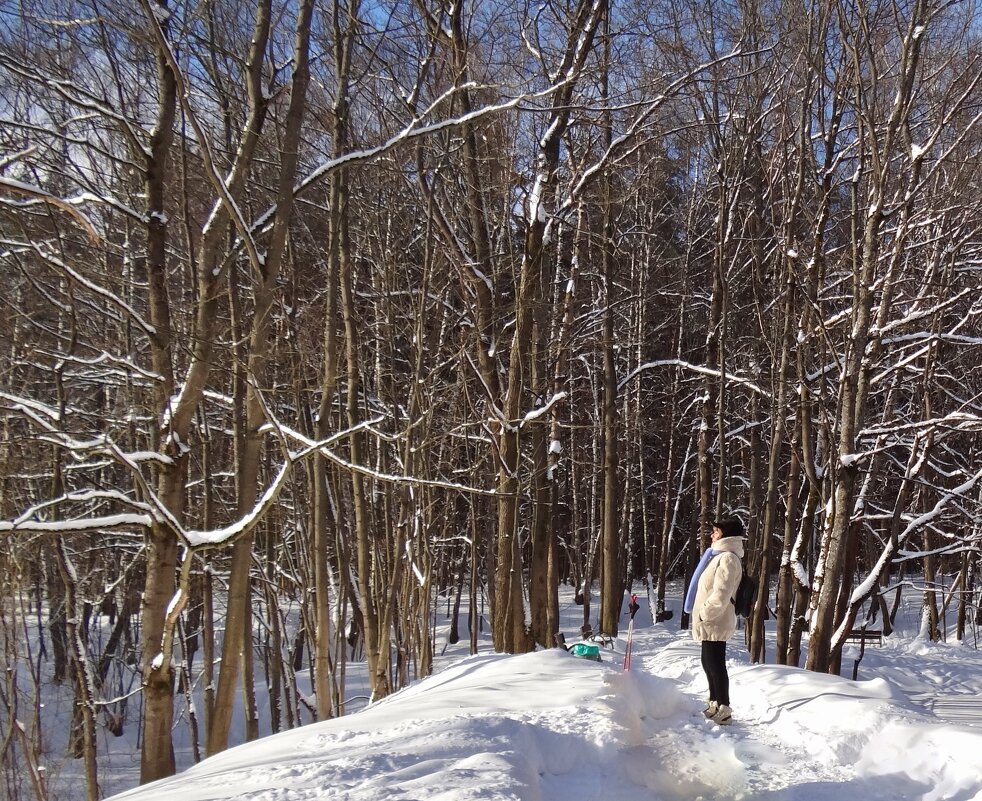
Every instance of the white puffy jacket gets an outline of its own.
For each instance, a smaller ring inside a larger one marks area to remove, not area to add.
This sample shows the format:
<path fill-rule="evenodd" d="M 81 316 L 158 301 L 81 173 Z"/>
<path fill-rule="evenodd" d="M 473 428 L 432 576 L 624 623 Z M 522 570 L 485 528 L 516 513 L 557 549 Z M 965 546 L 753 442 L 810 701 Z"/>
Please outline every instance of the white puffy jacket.
<path fill-rule="evenodd" d="M 744 554 L 743 537 L 724 537 L 712 544 L 713 551 L 724 551 L 711 559 L 699 579 L 692 614 L 692 631 L 694 640 L 727 641 L 736 630 L 736 614 L 732 600 L 738 588 L 743 572 L 741 560 Z"/>

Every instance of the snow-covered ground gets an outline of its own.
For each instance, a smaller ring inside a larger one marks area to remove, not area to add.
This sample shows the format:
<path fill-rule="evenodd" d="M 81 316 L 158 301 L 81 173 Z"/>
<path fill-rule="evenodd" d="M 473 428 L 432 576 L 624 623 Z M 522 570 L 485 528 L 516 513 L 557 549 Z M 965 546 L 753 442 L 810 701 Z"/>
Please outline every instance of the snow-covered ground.
<path fill-rule="evenodd" d="M 627 628 L 596 664 L 556 649 L 511 657 L 489 653 L 444 659 L 437 673 L 353 715 L 306 726 L 228 750 L 171 778 L 115 796 L 119 801 L 198 801 L 228 799 L 255 801 L 401 801 L 464 801 L 486 799 L 533 801 L 620 801 L 692 799 L 763 799 L 767 801 L 982 801 L 982 654 L 977 643 L 929 644 L 903 632 L 865 650 L 857 682 L 783 666 L 749 664 L 740 631 L 728 647 L 734 723 L 722 728 L 701 716 L 706 687 L 699 661 L 699 648 L 674 620 L 653 626 L 647 605 L 642 606 L 634 633 L 632 670 L 623 670 Z M 847 645 L 843 672 L 849 674 L 857 648 Z"/>

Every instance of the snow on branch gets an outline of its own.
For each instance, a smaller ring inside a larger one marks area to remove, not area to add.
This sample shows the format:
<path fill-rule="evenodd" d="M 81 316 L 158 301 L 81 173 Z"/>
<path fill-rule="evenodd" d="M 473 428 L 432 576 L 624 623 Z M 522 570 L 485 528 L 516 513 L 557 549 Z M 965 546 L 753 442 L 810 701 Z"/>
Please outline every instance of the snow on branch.
<path fill-rule="evenodd" d="M 674 366 L 703 375 L 719 376 L 721 372 L 717 369 L 693 364 L 683 360 L 674 358 L 653 361 L 640 365 L 618 383 L 618 391 L 643 372 L 667 366 Z M 766 398 L 770 398 L 770 393 L 753 382 L 741 376 L 728 372 L 723 372 L 726 380 L 739 385 Z"/>
<path fill-rule="evenodd" d="M 106 206 L 141 224 L 146 224 L 150 221 L 148 215 L 122 202 L 118 198 L 97 194 L 92 191 L 87 191 L 72 197 L 65 197 L 63 202 L 73 207 L 87 203 L 93 203 Z"/>
<path fill-rule="evenodd" d="M 13 242 L 6 240 L 0 240 L 2 244 L 16 247 L 21 246 L 33 252 L 50 265 L 61 271 L 77 284 L 85 288 L 129 316 L 148 336 L 153 337 L 157 333 L 155 327 L 147 321 L 129 304 L 113 292 L 95 283 L 82 275 L 54 254 L 47 251 L 34 242 Z"/>
<path fill-rule="evenodd" d="M 294 197 L 299 196 L 338 169 L 372 161 L 404 143 L 457 127 L 516 107 L 523 104 L 549 97 L 568 85 L 575 76 L 553 84 L 539 91 L 524 93 L 500 102 L 486 105 L 467 113 L 428 123 L 423 122 L 434 110 L 446 105 L 446 100 L 461 91 L 479 90 L 489 88 L 477 82 L 470 81 L 451 87 L 431 102 L 428 107 L 418 114 L 399 131 L 375 146 L 352 151 L 327 160 L 314 169 L 294 187 Z M 250 227 L 251 235 L 255 235 L 269 224 L 276 212 L 276 205 L 262 213 Z M 626 137 L 621 137 L 588 173 L 592 174 L 600 170 L 608 157 Z M 717 63 L 736 56 L 736 52 L 696 69 L 677 84 L 682 85 L 690 76 Z M 586 184 L 589 176 L 584 176 L 570 197 L 568 205 L 572 205 L 572 199 Z M 655 111 L 665 97 L 660 97 L 644 115 L 645 118 Z M 490 286 L 489 278 L 476 270 L 475 276 Z M 473 269 L 474 265 L 470 262 L 467 266 Z"/>
<path fill-rule="evenodd" d="M 134 499 L 117 490 L 83 490 L 65 494 L 58 498 L 48 500 L 33 505 L 20 514 L 12 523 L 15 528 L 33 520 L 39 519 L 45 510 L 67 502 L 75 502 L 110 501 L 131 507 L 144 514 L 149 514 L 149 507 L 145 504 Z"/>
<path fill-rule="evenodd" d="M 22 415 L 33 422 L 42 433 L 42 439 L 77 454 L 81 453 L 94 452 L 111 455 L 122 463 L 135 469 L 139 463 L 154 461 L 168 466 L 173 461 L 167 455 L 154 451 L 142 451 L 124 452 L 107 436 L 101 434 L 87 440 L 77 439 L 57 427 L 62 419 L 58 411 L 38 401 L 17 396 L 0 390 L 0 399 L 3 408 Z"/>
<path fill-rule="evenodd" d="M 21 521 L 0 520 L 0 533 L 11 533 L 16 532 L 46 534 L 61 534 L 119 529 L 148 528 L 153 522 L 151 515 L 124 513 L 119 514 L 58 521 L 20 520 Z"/>
<path fill-rule="evenodd" d="M 934 556 L 955 555 L 963 553 L 975 553 L 979 551 L 978 538 L 967 537 L 948 544 L 925 550 L 912 550 L 898 549 L 895 564 L 915 559 L 922 559 L 927 556 Z"/>
<path fill-rule="evenodd" d="M 0 188 L 8 192 L 28 197 L 55 207 L 65 212 L 75 220 L 83 229 L 93 244 L 97 244 L 101 241 L 101 237 L 87 216 L 69 203 L 38 187 L 2 176 L 0 176 Z"/>
<path fill-rule="evenodd" d="M 872 592 L 887 563 L 896 554 L 904 554 L 905 558 L 912 558 L 916 555 L 910 552 L 901 551 L 900 547 L 911 534 L 923 527 L 932 524 L 941 517 L 949 505 L 965 498 L 976 486 L 982 478 L 982 469 L 957 487 L 944 494 L 930 510 L 910 520 L 895 541 L 891 540 L 886 543 L 877 563 L 864 581 L 854 588 L 848 604 L 854 605 L 860 602 Z M 953 552 L 964 547 L 964 542 L 960 541 L 951 544 L 947 549 L 940 549 L 946 552 Z M 840 636 L 838 630 L 835 636 Z M 924 555 L 918 552 L 917 556 Z"/>
<path fill-rule="evenodd" d="M 164 378 L 158 374 L 139 365 L 130 359 L 105 352 L 91 358 L 86 358 L 76 355 L 65 355 L 61 357 L 61 361 L 66 364 L 74 364 L 89 367 L 95 367 L 107 364 L 124 371 L 126 375 L 134 374 L 153 382 L 163 382 Z"/>
<path fill-rule="evenodd" d="M 54 76 L 41 70 L 37 61 L 29 65 L 16 59 L 9 53 L 0 48 L 0 64 L 12 72 L 32 82 L 37 81 L 57 94 L 68 103 L 114 121 L 134 150 L 144 153 L 148 158 L 150 154 L 138 135 L 129 118 L 112 107 L 107 99 L 98 95 L 82 86 L 78 81 Z"/>
<path fill-rule="evenodd" d="M 899 434 L 903 432 L 917 432 L 933 428 L 945 426 L 956 430 L 973 431 L 982 431 L 982 419 L 977 415 L 959 411 L 954 411 L 942 417 L 914 421 L 909 423 L 879 426 L 864 428 L 860 433 L 859 437 L 876 436 L 883 434 Z"/>
<path fill-rule="evenodd" d="M 139 469 L 139 462 L 151 456 L 166 460 L 161 454 L 125 453 L 107 437 L 102 436 L 86 441 L 78 441 L 55 429 L 50 420 L 57 420 L 57 415 L 50 409 L 34 402 L 27 416 L 43 427 L 46 437 L 73 451 L 95 450 L 111 454 L 117 462 L 128 466 L 147 500 L 146 504 L 139 504 L 119 493 L 101 491 L 75 493 L 37 506 L 23 513 L 15 520 L 0 521 L 0 532 L 62 533 L 138 527 L 147 528 L 156 524 L 171 530 L 189 549 L 196 550 L 227 545 L 254 529 L 276 502 L 298 462 L 318 454 L 347 469 L 384 481 L 441 487 L 454 490 L 493 495 L 493 491 L 476 489 L 452 483 L 390 475 L 348 462 L 331 451 L 329 446 L 357 431 L 369 429 L 382 418 L 366 421 L 353 428 L 341 431 L 322 441 L 313 441 L 281 424 L 266 410 L 270 423 L 264 427 L 265 431 L 274 430 L 284 440 L 292 440 L 302 445 L 304 450 L 293 454 L 284 448 L 285 456 L 276 476 L 250 511 L 226 526 L 209 530 L 187 530 L 158 497 Z M 113 500 L 126 503 L 144 511 L 138 514 L 102 515 L 62 521 L 42 521 L 35 519 L 40 511 L 63 501 L 89 501 L 98 499 Z M 28 407 L 14 402 L 10 408 L 27 413 Z M 6 400 L 20 401 L 15 397 L 3 392 L 1 396 Z"/>
<path fill-rule="evenodd" d="M 113 457 L 114 461 L 127 467 L 147 499 L 147 503 L 139 503 L 123 494 L 105 490 L 80 491 L 38 505 L 20 515 L 16 520 L 0 521 L 0 532 L 21 531 L 56 533 L 135 527 L 145 528 L 156 523 L 173 530 L 180 535 L 181 526 L 154 492 L 141 471 L 140 465 L 148 461 L 170 464 L 171 460 L 166 455 L 151 451 L 125 452 L 104 433 L 89 439 L 78 439 L 58 428 L 61 418 L 57 411 L 36 401 L 20 398 L 7 392 L 0 392 L 0 400 L 8 411 L 20 414 L 39 429 L 38 439 L 71 452 L 76 457 L 93 452 Z M 42 509 L 66 502 L 90 502 L 99 500 L 111 500 L 129 505 L 139 511 L 134 514 L 93 515 L 61 521 L 44 521 L 36 519 Z"/>
<path fill-rule="evenodd" d="M 567 395 L 566 391 L 561 391 L 549 399 L 547 403 L 528 412 L 524 417 L 521 424 L 523 426 L 536 420 L 547 414 L 556 404 L 566 399 Z"/>
<path fill-rule="evenodd" d="M 560 209 L 560 214 L 571 208 L 594 177 L 602 171 L 614 157 L 624 152 L 628 143 L 634 141 L 638 133 L 651 117 L 680 90 L 708 70 L 736 58 L 770 52 L 770 48 L 745 53 L 740 46 L 728 53 L 699 65 L 672 80 L 662 93 L 647 103 L 626 126 L 623 132 L 616 136 L 606 149 L 593 164 L 586 168 L 569 192 Z"/>
<path fill-rule="evenodd" d="M 292 472 L 295 461 L 287 458 L 281 466 L 277 475 L 252 509 L 240 518 L 229 525 L 222 528 L 211 530 L 187 530 L 183 532 L 183 538 L 188 546 L 194 549 L 229 544 L 254 529 L 274 504 Z"/>
<path fill-rule="evenodd" d="M 60 413 L 54 408 L 34 399 L 14 395 L 0 389 L 0 401 L 4 401 L 4 405 L 8 410 L 23 413 L 40 424 L 43 428 L 48 429 L 52 424 L 60 419 Z"/>
<path fill-rule="evenodd" d="M 520 104 L 550 96 L 560 88 L 562 84 L 549 86 L 541 91 L 519 95 L 499 103 L 490 104 L 465 114 L 425 124 L 423 120 L 435 109 L 445 104 L 446 100 L 454 94 L 463 90 L 477 90 L 487 87 L 472 81 L 452 87 L 438 97 L 422 112 L 395 134 L 376 146 L 350 152 L 324 162 L 316 168 L 295 187 L 294 194 L 298 195 L 314 185 L 336 169 L 373 160 L 403 143 L 460 126 L 469 122 L 516 107 Z M 262 225 L 276 210 L 270 208 L 258 221 Z"/>
<path fill-rule="evenodd" d="M 978 337 L 966 337 L 950 333 L 922 331 L 901 335 L 887 336 L 893 331 L 899 328 L 909 326 L 913 323 L 931 319 L 941 311 L 953 308 L 963 299 L 975 291 L 967 288 L 942 299 L 940 302 L 926 306 L 883 325 L 878 332 L 883 344 L 891 344 L 904 343 L 909 341 L 920 342 L 930 342 L 938 340 L 967 344 L 978 344 L 982 339 Z"/>
<path fill-rule="evenodd" d="M 940 517 L 950 503 L 963 499 L 979 482 L 982 477 L 982 468 L 970 478 L 957 487 L 944 494 L 930 510 L 912 519 L 898 537 L 898 544 L 903 542 L 916 530 L 932 522 Z"/>
<path fill-rule="evenodd" d="M 475 494 L 493 496 L 497 491 L 471 487 L 453 482 L 419 478 L 406 475 L 393 475 L 350 462 L 332 451 L 329 446 L 352 435 L 358 431 L 371 430 L 371 426 L 380 422 L 385 418 L 379 418 L 363 421 L 354 427 L 340 431 L 325 440 L 315 441 L 275 420 L 272 415 L 268 415 L 271 424 L 280 435 L 304 446 L 305 450 L 292 458 L 297 460 L 302 459 L 313 453 L 317 453 L 344 469 L 381 481 L 392 483 L 434 487 Z"/>

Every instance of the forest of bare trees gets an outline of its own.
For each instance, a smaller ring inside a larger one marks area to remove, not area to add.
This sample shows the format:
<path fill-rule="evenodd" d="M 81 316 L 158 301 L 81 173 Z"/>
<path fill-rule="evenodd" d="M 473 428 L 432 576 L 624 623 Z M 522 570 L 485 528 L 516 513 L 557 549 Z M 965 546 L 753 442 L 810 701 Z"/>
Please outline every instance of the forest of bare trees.
<path fill-rule="evenodd" d="M 560 585 L 575 587 L 585 623 L 616 635 L 625 587 L 643 582 L 661 612 L 667 585 L 690 572 L 717 516 L 735 511 L 749 523 L 748 568 L 764 580 L 747 631 L 752 658 L 838 673 L 844 633 L 871 623 L 889 633 L 902 585 L 923 594 L 924 636 L 961 638 L 979 611 L 982 522 L 982 14 L 971 0 L 644 1 L 256 0 L 40 0 L 0 4 L 0 636 L 0 747 L 9 798 L 45 798 L 38 700 L 44 680 L 74 686 L 73 754 L 85 762 L 89 800 L 99 798 L 97 729 L 141 726 L 142 782 L 173 774 L 175 714 L 188 718 L 199 757 L 228 748 L 232 706 L 245 703 L 249 738 L 345 713 L 347 665 L 365 662 L 375 698 L 431 672 L 436 604 L 468 609 L 451 632 L 477 647 L 479 618 L 503 653 L 556 645 Z M 260 719 L 253 688 L 261 675 L 270 691 L 270 719 Z M 940 610 L 958 607 L 958 631 L 941 631 Z M 193 685 L 206 688 L 203 710 L 188 704 Z M 765 648 L 765 618 L 776 631 L 776 651 Z"/>

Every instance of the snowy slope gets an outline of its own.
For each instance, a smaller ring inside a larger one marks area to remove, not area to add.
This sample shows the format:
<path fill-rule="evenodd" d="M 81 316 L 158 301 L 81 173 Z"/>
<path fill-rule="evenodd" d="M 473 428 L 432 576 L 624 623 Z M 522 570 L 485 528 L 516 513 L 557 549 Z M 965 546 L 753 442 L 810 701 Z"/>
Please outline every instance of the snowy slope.
<path fill-rule="evenodd" d="M 942 692 L 951 697 L 977 698 L 982 690 L 982 656 L 972 646 L 935 646 L 889 638 L 882 648 L 867 648 L 858 682 L 776 665 L 748 665 L 739 632 L 729 648 L 734 725 L 720 728 L 700 715 L 705 688 L 697 646 L 686 634 L 658 625 L 636 631 L 632 671 L 622 671 L 624 640 L 616 641 L 599 665 L 556 650 L 516 656 L 480 655 L 458 659 L 440 672 L 356 714 L 308 726 L 231 749 L 176 776 L 114 797 L 131 801 L 203 801 L 207 799 L 393 801 L 520 799 L 524 801 L 637 801 L 641 799 L 755 799 L 799 801 L 936 801 L 982 801 L 982 725 L 957 725 L 932 716 L 920 699 Z"/>

